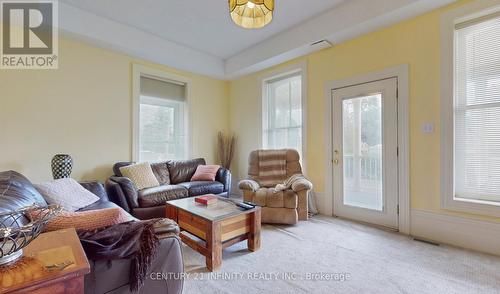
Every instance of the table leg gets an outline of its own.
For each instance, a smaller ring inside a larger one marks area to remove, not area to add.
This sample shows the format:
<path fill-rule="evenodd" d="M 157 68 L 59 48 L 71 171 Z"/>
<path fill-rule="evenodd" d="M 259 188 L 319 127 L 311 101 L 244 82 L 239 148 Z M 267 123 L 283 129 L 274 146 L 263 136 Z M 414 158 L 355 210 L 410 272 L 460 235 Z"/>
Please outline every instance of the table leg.
<path fill-rule="evenodd" d="M 177 208 L 167 203 L 166 206 L 166 218 L 172 219 L 173 221 L 178 222 L 178 212 Z"/>
<path fill-rule="evenodd" d="M 248 245 L 248 249 L 253 252 L 259 250 L 260 248 L 261 241 L 260 237 L 261 229 L 261 211 L 262 210 L 258 209 L 253 213 L 251 215 L 251 219 L 250 230 L 247 243 Z"/>
<path fill-rule="evenodd" d="M 212 222 L 209 226 L 206 238 L 206 242 L 208 251 L 208 256 L 206 256 L 206 265 L 209 270 L 212 271 L 219 269 L 222 263 L 222 253 L 221 230 L 221 226 L 220 222 Z"/>

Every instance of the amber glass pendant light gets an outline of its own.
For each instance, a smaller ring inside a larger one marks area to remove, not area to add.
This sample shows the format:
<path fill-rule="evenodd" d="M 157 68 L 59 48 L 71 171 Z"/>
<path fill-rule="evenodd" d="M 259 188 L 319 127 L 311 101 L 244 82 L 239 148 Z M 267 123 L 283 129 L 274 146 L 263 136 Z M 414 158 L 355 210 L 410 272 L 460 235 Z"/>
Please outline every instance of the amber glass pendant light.
<path fill-rule="evenodd" d="M 256 29 L 264 27 L 272 21 L 274 8 L 274 0 L 229 0 L 230 15 L 233 21 L 238 25 L 244 28 L 249 29 Z"/>

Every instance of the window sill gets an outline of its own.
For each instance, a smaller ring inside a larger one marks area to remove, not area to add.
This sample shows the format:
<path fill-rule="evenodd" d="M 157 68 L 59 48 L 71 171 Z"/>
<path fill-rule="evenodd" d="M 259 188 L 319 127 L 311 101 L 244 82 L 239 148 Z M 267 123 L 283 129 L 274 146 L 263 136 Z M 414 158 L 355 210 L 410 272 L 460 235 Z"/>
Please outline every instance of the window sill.
<path fill-rule="evenodd" d="M 485 201 L 468 199 L 458 198 L 453 198 L 442 198 L 441 208 L 443 209 L 474 214 L 488 216 L 496 217 L 500 217 L 500 203 L 494 202 Z"/>

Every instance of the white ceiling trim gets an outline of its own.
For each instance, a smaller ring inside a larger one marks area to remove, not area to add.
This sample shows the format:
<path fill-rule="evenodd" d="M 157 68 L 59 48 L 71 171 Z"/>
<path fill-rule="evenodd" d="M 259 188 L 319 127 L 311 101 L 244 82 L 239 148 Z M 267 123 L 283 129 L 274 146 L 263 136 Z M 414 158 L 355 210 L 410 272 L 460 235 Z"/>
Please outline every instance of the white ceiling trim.
<path fill-rule="evenodd" d="M 379 29 L 432 10 L 455 1 L 454 0 L 350 0 L 321 15 L 303 23 L 245 50 L 226 60 L 164 39 L 136 28 L 93 14 L 60 1 L 59 5 L 60 13 L 60 28 L 63 34 L 106 48 L 167 66 L 220 79 L 232 79 L 264 69 L 313 52 L 325 48 L 324 44 L 313 46 L 309 45 L 319 40 L 326 39 L 333 43 L 339 43 Z"/>
<path fill-rule="evenodd" d="M 213 77 L 220 79 L 225 79 L 224 68 L 224 60 L 206 53 L 172 42 L 130 26 L 125 25 L 99 16 L 59 1 L 59 24 L 62 33 L 70 36 L 93 44 L 99 47 L 107 48 L 156 63 L 183 70 Z"/>
<path fill-rule="evenodd" d="M 255 72 L 310 53 L 319 50 L 309 45 L 324 38 L 332 43 L 337 44 L 367 33 L 372 32 L 445 5 L 456 0 L 385 0 L 373 1 L 351 0 L 319 16 L 244 51 L 226 60 L 225 67 L 226 76 L 230 79 Z"/>

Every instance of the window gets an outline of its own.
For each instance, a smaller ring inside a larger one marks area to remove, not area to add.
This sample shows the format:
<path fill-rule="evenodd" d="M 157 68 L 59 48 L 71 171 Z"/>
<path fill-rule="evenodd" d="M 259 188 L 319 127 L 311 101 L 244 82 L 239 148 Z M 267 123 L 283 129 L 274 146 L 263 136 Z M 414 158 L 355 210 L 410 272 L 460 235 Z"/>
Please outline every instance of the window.
<path fill-rule="evenodd" d="M 300 71 L 275 78 L 272 78 L 264 81 L 263 88 L 264 96 L 263 103 L 264 107 L 263 120 L 263 149 L 274 149 L 289 148 L 296 149 L 303 159 L 302 154 L 304 150 L 303 143 L 303 123 L 304 119 L 303 102 L 303 94 L 302 75 Z"/>
<path fill-rule="evenodd" d="M 455 198 L 500 202 L 500 15 L 490 19 L 457 25 L 455 33 L 455 82 L 454 91 L 455 101 L 454 105 L 455 125 Z"/>
<path fill-rule="evenodd" d="M 461 15 L 455 16 L 453 27 L 445 29 L 453 38 L 449 45 L 443 42 L 444 48 L 449 48 L 448 57 L 443 50 L 444 63 L 443 82 L 443 126 L 442 165 L 443 207 L 475 213 L 496 215 L 500 210 L 500 12 L 489 12 L 480 14 L 476 11 L 474 19 Z M 446 76 L 446 68 L 452 68 L 450 80 Z"/>
<path fill-rule="evenodd" d="M 139 126 L 139 161 L 144 162 L 155 162 L 176 159 L 187 159 L 186 122 L 186 88 L 185 84 L 141 76 L 140 81 Z"/>

